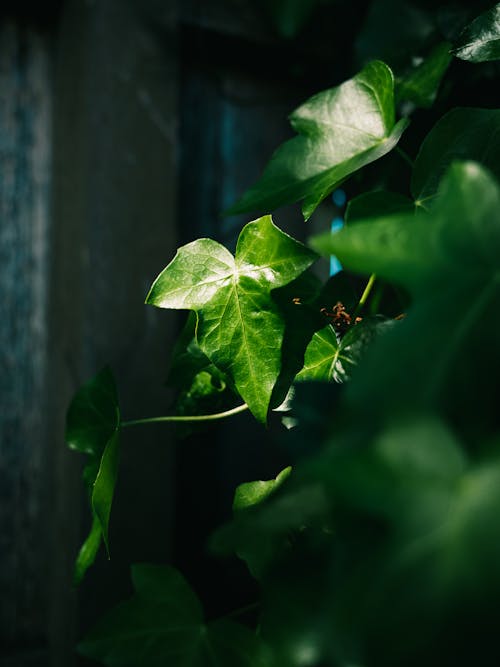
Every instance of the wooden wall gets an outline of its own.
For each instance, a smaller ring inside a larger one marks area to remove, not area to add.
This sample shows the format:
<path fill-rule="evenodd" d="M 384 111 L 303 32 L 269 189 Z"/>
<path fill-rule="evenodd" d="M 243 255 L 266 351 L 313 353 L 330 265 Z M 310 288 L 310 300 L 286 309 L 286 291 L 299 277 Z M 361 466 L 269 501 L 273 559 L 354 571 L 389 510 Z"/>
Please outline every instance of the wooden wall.
<path fill-rule="evenodd" d="M 78 592 L 71 585 L 73 559 L 89 525 L 86 500 L 80 480 L 82 462 L 63 442 L 65 412 L 74 390 L 107 363 L 116 372 L 125 419 L 166 413 L 172 398 L 164 386 L 169 354 L 178 326 L 178 316 L 142 305 L 152 279 L 171 259 L 178 244 L 206 234 L 232 245 L 247 216 L 222 220 L 221 211 L 256 178 L 275 147 L 291 134 L 285 116 L 311 93 L 339 81 L 342 72 L 322 57 L 328 40 L 305 38 L 300 43 L 284 42 L 276 34 L 260 4 L 252 0 L 187 0 L 178 7 L 173 0 L 64 0 L 32 16 L 0 9 L 0 472 L 0 664 L 10 667 L 70 667 L 75 664 L 74 643 L 95 617 L 128 591 L 128 567 L 133 561 L 172 561 L 194 574 L 204 557 L 204 539 L 227 509 L 234 485 L 264 470 L 276 475 L 280 455 L 268 451 L 263 437 L 242 414 L 240 447 L 235 451 L 228 425 L 184 444 L 174 458 L 172 430 L 162 426 L 126 432 L 111 528 L 112 564 L 101 556 Z M 305 235 L 297 209 L 284 209 L 276 219 L 288 232 Z M 175 501 L 184 506 L 173 526 Z"/>

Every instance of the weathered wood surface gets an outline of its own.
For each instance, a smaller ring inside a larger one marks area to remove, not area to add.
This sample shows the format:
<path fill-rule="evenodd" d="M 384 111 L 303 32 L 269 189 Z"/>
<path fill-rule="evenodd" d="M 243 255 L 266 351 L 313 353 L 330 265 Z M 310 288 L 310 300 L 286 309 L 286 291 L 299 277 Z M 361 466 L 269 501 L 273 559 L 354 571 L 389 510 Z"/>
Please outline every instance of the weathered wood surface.
<path fill-rule="evenodd" d="M 135 560 L 168 560 L 171 537 L 170 523 L 172 451 L 169 430 L 147 429 L 126 434 L 111 533 L 113 568 L 101 557 L 78 599 L 71 582 L 74 557 L 88 527 L 86 499 L 80 480 L 82 458 L 67 451 L 63 440 L 65 412 L 73 391 L 108 362 L 116 373 L 125 415 L 130 418 L 164 412 L 170 400 L 163 384 L 176 319 L 143 304 L 150 283 L 175 253 L 177 73 L 174 2 L 109 0 L 104 3 L 69 0 L 63 6 L 60 21 L 46 34 L 13 20 L 2 24 L 0 35 L 0 271 L 1 286 L 0 321 L 0 663 L 15 667 L 34 665 L 69 667 L 73 662 L 75 637 L 113 600 L 128 588 L 128 565 Z"/>
<path fill-rule="evenodd" d="M 22 647 L 26 659 L 22 664 L 44 664 L 38 660 L 46 642 L 43 631 L 45 622 L 43 604 L 47 559 L 43 547 L 47 542 L 45 531 L 49 509 L 46 471 L 48 444 L 45 435 L 47 356 L 47 306 L 49 294 L 50 255 L 51 111 L 49 40 L 42 32 L 18 25 L 11 20 L 0 23 L 0 407 L 0 625 L 3 642 L 9 653 Z"/>

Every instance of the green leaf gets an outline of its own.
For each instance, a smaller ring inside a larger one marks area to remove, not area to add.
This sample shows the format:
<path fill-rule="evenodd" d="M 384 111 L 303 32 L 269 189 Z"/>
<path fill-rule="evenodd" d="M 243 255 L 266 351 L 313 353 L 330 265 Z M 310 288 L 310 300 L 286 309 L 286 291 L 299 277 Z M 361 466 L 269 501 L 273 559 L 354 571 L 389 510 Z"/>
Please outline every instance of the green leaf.
<path fill-rule="evenodd" d="M 365 220 L 371 217 L 377 218 L 395 213 L 411 213 L 414 209 L 414 204 L 412 200 L 398 193 L 383 191 L 374 191 L 359 195 L 350 200 L 347 206 L 345 216 L 345 224 L 351 224 L 359 220 Z"/>
<path fill-rule="evenodd" d="M 376 58 L 388 63 L 396 71 L 402 70 L 410 65 L 412 58 L 419 56 L 430 40 L 434 39 L 435 31 L 435 22 L 431 13 L 403 0 L 374 0 L 370 5 L 355 44 L 358 60 L 363 63 Z"/>
<path fill-rule="evenodd" d="M 453 160 L 475 160 L 490 169 L 496 176 L 500 178 L 500 167 L 498 157 L 500 150 L 500 110 L 468 108 L 457 108 L 445 114 L 431 130 L 423 142 L 415 162 L 412 178 L 411 189 L 417 204 L 435 195 L 439 182 Z"/>
<path fill-rule="evenodd" d="M 500 59 L 500 3 L 497 4 L 476 18 L 470 25 L 466 27 L 454 46 L 452 53 L 458 58 L 476 63 Z"/>
<path fill-rule="evenodd" d="M 95 560 L 101 543 L 102 533 L 101 524 L 97 516 L 93 513 L 91 529 L 88 536 L 80 549 L 75 562 L 73 580 L 75 585 L 80 584 L 86 572 Z"/>
<path fill-rule="evenodd" d="M 232 523 L 218 529 L 211 539 L 210 546 L 215 553 L 229 555 L 235 553 L 245 561 L 250 572 L 256 579 L 261 579 L 268 570 L 275 559 L 289 552 L 293 541 L 293 535 L 299 532 L 311 520 L 316 523 L 319 516 L 321 520 L 328 508 L 325 491 L 315 483 L 291 491 L 285 495 L 281 495 L 279 486 L 275 486 L 267 497 L 258 503 L 247 506 L 245 510 L 236 511 Z M 292 477 L 289 484 L 293 483 Z"/>
<path fill-rule="evenodd" d="M 109 368 L 105 368 L 77 392 L 69 407 L 66 423 L 66 440 L 70 448 L 84 453 L 89 456 L 83 475 L 85 483 L 90 491 L 90 500 L 92 512 L 92 524 L 90 532 L 76 559 L 74 577 L 76 584 L 81 581 L 86 571 L 94 562 L 102 537 L 109 555 L 109 542 L 108 538 L 110 513 L 118 469 L 119 451 L 120 415 L 116 386 L 113 376 Z"/>
<path fill-rule="evenodd" d="M 119 429 L 117 428 L 106 445 L 100 463 L 96 478 L 93 485 L 91 502 L 93 510 L 99 521 L 101 528 L 103 539 L 109 555 L 109 542 L 108 538 L 109 520 L 118 471 L 119 455 Z"/>
<path fill-rule="evenodd" d="M 500 355 L 496 342 L 500 332 L 500 283 L 498 279 L 498 254 L 500 250 L 500 192 L 491 175 L 475 162 L 453 164 L 443 181 L 435 204 L 430 213 L 410 217 L 394 216 L 376 221 L 359 222 L 334 234 L 318 238 L 313 245 L 327 254 L 336 253 L 347 268 L 367 274 L 375 273 L 408 289 L 414 299 L 407 317 L 372 346 L 356 379 L 346 390 L 352 405 L 379 416 L 417 408 L 441 410 L 468 431 L 474 428 L 468 416 L 472 410 L 476 430 L 487 429 L 496 414 L 497 379 L 500 368 Z M 484 391 L 476 393 L 473 387 L 481 387 Z M 479 353 L 484 349 L 488 350 L 487 356 Z"/>
<path fill-rule="evenodd" d="M 265 0 L 261 3 L 263 7 L 270 15 L 275 25 L 277 30 L 281 36 L 290 39 L 296 36 L 308 19 L 315 8 L 321 0 Z"/>
<path fill-rule="evenodd" d="M 452 58 L 450 51 L 451 44 L 447 42 L 443 42 L 436 46 L 424 60 L 416 67 L 411 70 L 402 77 L 396 80 L 396 96 L 398 100 L 407 100 L 412 102 L 418 107 L 427 108 L 431 107 L 435 100 L 442 79 L 447 70 Z"/>
<path fill-rule="evenodd" d="M 395 124 L 394 115 L 394 85 L 392 72 L 384 63 L 376 61 L 367 65 L 358 75 L 338 86 L 315 95 L 290 115 L 292 128 L 300 135 L 288 141 L 275 152 L 260 179 L 227 213 L 233 214 L 259 210 L 273 210 L 282 205 L 304 200 L 302 208 L 305 219 L 309 218 L 319 204 L 341 181 L 354 172 L 384 155 L 394 148 L 407 125 L 407 120 L 402 120 Z"/>
<path fill-rule="evenodd" d="M 101 662 L 110 667 L 156 667 L 171 665 L 177 667 L 206 667 L 213 664 L 222 667 L 246 667 L 250 664 L 256 667 L 270 667 L 269 656 L 265 647 L 251 630 L 230 621 L 220 620 L 205 624 L 202 609 L 198 599 L 181 575 L 170 566 L 132 565 L 132 572 L 135 594 L 132 598 L 120 604 L 104 616 L 78 647 L 80 653 Z"/>
<path fill-rule="evenodd" d="M 238 391 L 258 420 L 265 422 L 272 392 L 281 368 L 281 346 L 283 338 L 284 320 L 279 308 L 271 297 L 271 290 L 286 285 L 297 277 L 315 261 L 317 255 L 275 227 L 270 216 L 265 216 L 244 226 L 238 241 L 235 258 L 222 246 L 210 239 L 201 239 L 180 248 L 175 257 L 154 282 L 146 301 L 158 307 L 193 309 L 198 315 L 197 340 L 201 349 L 216 366 L 230 377 Z"/>
<path fill-rule="evenodd" d="M 275 479 L 263 481 L 262 480 L 240 484 L 236 489 L 233 504 L 233 511 L 240 511 L 249 507 L 254 506 L 260 503 L 270 496 L 275 490 L 281 486 L 291 473 L 292 468 L 289 466 L 278 474 Z"/>
<path fill-rule="evenodd" d="M 360 322 L 350 327 L 341 339 L 336 333 L 331 325 L 326 326 L 320 331 L 315 333 L 309 345 L 306 350 L 304 367 L 296 377 L 297 381 L 333 381 L 341 383 L 349 379 L 353 370 L 358 364 L 367 346 L 382 330 L 394 326 L 395 322 L 381 317 L 375 318 L 365 318 Z"/>
<path fill-rule="evenodd" d="M 496 527 L 498 513 L 500 468 L 498 455 L 480 463 L 470 461 L 464 454 L 464 443 L 440 420 L 427 414 L 415 417 L 393 420 L 368 446 L 344 447 L 331 451 L 316 462 L 316 471 L 332 494 L 344 556 L 336 573 L 331 576 L 334 586 L 323 593 L 331 600 L 330 612 L 335 621 L 329 632 L 356 637 L 361 652 L 371 655 L 375 665 L 471 664 L 470 658 L 479 644 L 491 656 L 485 646 L 497 648 L 497 632 L 488 620 L 497 609 L 500 580 L 497 566 L 500 544 Z M 360 525 L 368 534 L 370 524 L 373 531 L 360 559 Z M 457 623 L 468 630 L 464 642 L 456 635 Z M 462 652 L 468 647 L 467 660 Z M 342 516 L 350 520 L 342 525 Z M 418 633 L 414 630 L 418 618 Z"/>
<path fill-rule="evenodd" d="M 67 413 L 65 439 L 69 447 L 76 450 L 87 454 L 100 456 L 109 440 L 119 424 L 120 419 L 116 386 L 110 369 L 106 367 L 90 381 L 80 388 L 72 400 Z"/>

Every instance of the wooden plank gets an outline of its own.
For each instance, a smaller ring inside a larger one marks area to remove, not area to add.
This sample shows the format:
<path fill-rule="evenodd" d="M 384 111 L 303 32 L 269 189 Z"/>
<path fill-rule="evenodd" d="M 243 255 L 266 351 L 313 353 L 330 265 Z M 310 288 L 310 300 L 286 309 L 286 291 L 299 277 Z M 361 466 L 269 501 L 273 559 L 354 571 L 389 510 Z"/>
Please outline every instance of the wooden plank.
<path fill-rule="evenodd" d="M 3 288 L 0 303 L 0 526 L 0 625 L 3 643 L 10 651 L 27 643 L 32 645 L 36 654 L 45 644 L 43 599 L 45 582 L 42 574 L 46 568 L 46 527 L 48 507 L 46 479 L 47 442 L 44 431 L 46 396 L 44 382 L 47 371 L 47 311 L 49 264 L 51 151 L 51 111 L 49 41 L 47 36 L 34 28 L 23 27 L 12 21 L 0 25 L 0 282 Z"/>

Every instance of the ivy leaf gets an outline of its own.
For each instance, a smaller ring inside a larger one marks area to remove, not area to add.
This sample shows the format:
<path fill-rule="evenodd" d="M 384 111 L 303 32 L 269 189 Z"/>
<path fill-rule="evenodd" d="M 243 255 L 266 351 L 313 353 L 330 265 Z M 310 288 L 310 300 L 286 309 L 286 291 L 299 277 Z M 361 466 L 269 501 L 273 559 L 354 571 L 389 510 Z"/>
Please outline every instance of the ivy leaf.
<path fill-rule="evenodd" d="M 412 200 L 398 193 L 387 191 L 372 191 L 360 195 L 350 200 L 347 206 L 345 216 L 345 224 L 351 224 L 359 220 L 365 220 L 369 218 L 375 218 L 396 213 L 411 213 L 414 209 L 414 204 Z"/>
<path fill-rule="evenodd" d="M 236 489 L 233 504 L 233 511 L 237 512 L 260 503 L 271 495 L 287 479 L 293 469 L 289 466 L 278 474 L 275 479 L 263 481 L 262 480 L 240 484 Z"/>
<path fill-rule="evenodd" d="M 253 632 L 241 625 L 223 619 L 205 624 L 202 608 L 197 597 L 182 576 L 172 567 L 144 564 L 132 565 L 132 577 L 135 593 L 131 599 L 123 602 L 106 614 L 78 647 L 79 652 L 110 667 L 158 667 L 162 665 L 174 665 L 178 667 L 206 667 L 209 663 L 225 667 L 245 667 L 250 663 L 258 667 L 270 667 L 271 663 L 266 648 Z"/>
<path fill-rule="evenodd" d="M 175 413 L 179 415 L 186 415 L 207 414 L 213 412 L 221 412 L 235 406 L 236 395 L 232 388 L 229 378 L 212 363 L 200 348 L 196 340 L 196 314 L 191 312 L 174 348 L 171 364 L 168 376 L 167 383 L 179 391 L 175 401 Z M 176 435 L 181 438 L 198 431 L 206 429 L 206 424 L 193 422 L 176 424 Z"/>
<path fill-rule="evenodd" d="M 376 0 L 371 2 L 364 21 L 355 43 L 355 48 L 359 62 L 365 62 L 374 58 L 380 59 L 389 64 L 396 71 L 406 68 L 410 63 L 412 58 L 419 55 L 422 49 L 429 41 L 434 39 L 436 31 L 435 20 L 430 12 L 403 0 Z"/>
<path fill-rule="evenodd" d="M 357 406 L 364 405 L 374 416 L 413 409 L 438 409 L 461 425 L 467 432 L 473 428 L 481 430 L 496 420 L 500 356 L 496 342 L 500 332 L 500 284 L 498 280 L 498 253 L 500 249 L 500 191 L 492 176 L 477 163 L 466 162 L 453 164 L 443 180 L 435 205 L 429 213 L 411 217 L 393 216 L 376 222 L 359 222 L 332 235 L 317 239 L 313 245 L 328 254 L 333 252 L 352 270 L 369 274 L 373 272 L 408 289 L 414 300 L 403 322 L 377 341 L 366 356 L 362 370 L 347 390 L 347 398 Z M 490 349 L 487 356 L 470 354 L 471 350 Z M 479 395 L 472 390 L 477 385 L 484 389 Z M 472 423 L 468 417 L 472 410 L 476 416 Z M 384 392 L 377 391 L 383 385 Z"/>
<path fill-rule="evenodd" d="M 278 229 L 269 215 L 246 225 L 239 236 L 235 257 L 221 245 L 210 239 L 200 239 L 180 248 L 172 261 L 156 279 L 145 302 L 164 308 L 190 309 L 198 312 L 197 341 L 202 351 L 220 370 L 228 375 L 256 418 L 265 423 L 272 392 L 281 369 L 281 347 L 284 329 L 284 319 L 278 306 L 271 296 L 271 290 L 285 285 L 295 279 L 315 261 L 316 254 Z"/>
<path fill-rule="evenodd" d="M 79 389 L 72 400 L 67 413 L 65 439 L 70 448 L 87 454 L 100 456 L 109 440 L 118 426 L 120 419 L 116 386 L 110 369 L 106 367 L 92 379 Z"/>
<path fill-rule="evenodd" d="M 251 575 L 260 580 L 277 556 L 290 552 L 291 544 L 291 537 L 311 521 L 315 522 L 322 521 L 328 508 L 326 494 L 320 485 L 314 483 L 297 489 L 293 488 L 286 496 L 280 494 L 282 484 L 274 486 L 266 497 L 255 503 L 235 512 L 233 521 L 217 530 L 210 540 L 210 549 L 218 554 L 231 555 L 235 553 L 246 563 Z M 281 484 L 286 479 L 282 470 Z"/>
<path fill-rule="evenodd" d="M 66 440 L 70 448 L 75 449 L 88 455 L 89 459 L 84 471 L 84 480 L 89 490 L 92 515 L 92 524 L 90 532 L 79 552 L 75 565 L 75 582 L 79 583 L 87 570 L 95 560 L 102 537 L 109 555 L 109 521 L 119 462 L 119 442 L 120 416 L 116 386 L 110 368 L 105 368 L 77 392 L 69 407 L 66 422 Z"/>
<path fill-rule="evenodd" d="M 500 59 L 500 2 L 476 18 L 462 33 L 456 43 L 452 53 L 458 58 L 476 63 Z"/>
<path fill-rule="evenodd" d="M 500 151 L 500 110 L 469 108 L 456 108 L 444 115 L 431 130 L 423 142 L 415 162 L 412 176 L 411 189 L 417 204 L 435 195 L 441 178 L 453 160 L 474 160 L 489 168 L 499 178 L 500 174 L 498 155 Z"/>
<path fill-rule="evenodd" d="M 260 179 L 227 213 L 234 214 L 259 210 L 273 210 L 283 205 L 304 200 L 302 210 L 306 221 L 318 205 L 341 181 L 354 172 L 384 155 L 394 148 L 407 125 L 407 120 L 401 120 L 395 125 L 394 112 L 394 82 L 391 70 L 383 62 L 373 61 L 353 78 L 336 87 L 315 95 L 290 115 L 290 123 L 299 136 L 288 141 L 275 152 Z"/>
<path fill-rule="evenodd" d="M 296 36 L 307 21 L 315 8 L 319 4 L 320 0 L 265 0 L 262 4 L 264 8 L 270 15 L 277 30 L 281 36 L 290 39 Z"/>
<path fill-rule="evenodd" d="M 407 100 L 412 102 L 418 107 L 427 108 L 431 107 L 435 100 L 442 79 L 447 70 L 452 58 L 450 51 L 451 44 L 447 42 L 442 42 L 436 46 L 424 60 L 416 67 L 411 70 L 397 81 L 396 86 L 396 96 L 398 100 Z"/>
<path fill-rule="evenodd" d="M 305 352 L 304 367 L 296 377 L 296 381 L 334 381 L 338 383 L 342 383 L 349 379 L 352 372 L 359 362 L 367 346 L 384 329 L 394 326 L 394 321 L 379 317 L 365 318 L 360 322 L 350 327 L 343 337 L 339 339 L 331 324 L 315 333 Z"/>

